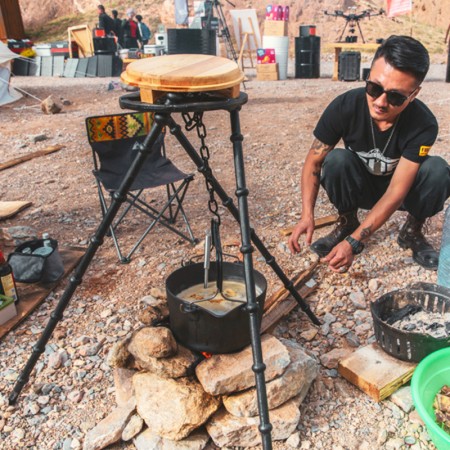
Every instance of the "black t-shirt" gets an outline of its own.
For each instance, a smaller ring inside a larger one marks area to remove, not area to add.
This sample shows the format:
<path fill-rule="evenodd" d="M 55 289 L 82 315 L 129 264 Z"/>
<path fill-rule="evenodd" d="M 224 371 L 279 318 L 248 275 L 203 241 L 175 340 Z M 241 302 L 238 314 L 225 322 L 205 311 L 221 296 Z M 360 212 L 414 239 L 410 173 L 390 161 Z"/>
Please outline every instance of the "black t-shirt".
<path fill-rule="evenodd" d="M 114 22 L 112 18 L 108 15 L 106 13 L 103 13 L 99 14 L 99 27 L 104 29 L 107 36 L 108 35 L 114 30 Z"/>
<path fill-rule="evenodd" d="M 425 104 L 417 99 L 410 103 L 402 112 L 395 125 L 384 131 L 380 131 L 372 121 L 370 116 L 364 88 L 356 88 L 340 95 L 331 102 L 323 113 L 314 131 L 314 135 L 317 139 L 325 144 L 335 146 L 342 139 L 346 148 L 356 152 L 364 164 L 368 171 L 376 175 L 392 175 L 399 161 L 402 156 L 413 162 L 422 163 L 426 158 L 431 147 L 435 142 L 438 131 L 438 125 L 435 117 Z M 372 125 L 375 141 L 375 146 L 372 132 Z"/>

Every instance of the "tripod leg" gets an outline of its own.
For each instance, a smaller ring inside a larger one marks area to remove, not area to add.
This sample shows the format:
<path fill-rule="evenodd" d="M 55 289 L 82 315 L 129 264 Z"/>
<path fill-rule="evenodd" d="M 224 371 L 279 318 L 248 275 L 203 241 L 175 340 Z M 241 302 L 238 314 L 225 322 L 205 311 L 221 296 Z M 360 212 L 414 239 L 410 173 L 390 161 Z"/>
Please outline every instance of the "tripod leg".
<path fill-rule="evenodd" d="M 342 38 L 345 31 L 347 27 L 348 23 L 347 20 L 340 36 L 339 37 L 338 42 L 342 42 Z"/>
<path fill-rule="evenodd" d="M 359 21 L 356 22 L 361 36 L 363 43 L 365 43 L 364 37 L 360 26 Z"/>
<path fill-rule="evenodd" d="M 248 197 L 248 190 L 246 186 L 242 145 L 243 138 L 240 128 L 239 114 L 238 110 L 230 111 L 230 116 L 232 132 L 231 139 L 233 146 L 234 161 L 236 182 L 237 187 L 236 192 L 238 199 L 242 246 L 241 251 L 244 256 L 244 270 L 246 287 L 247 303 L 247 309 L 249 313 L 250 331 L 254 364 L 252 368 L 255 375 L 256 386 L 260 424 L 259 428 L 263 444 L 263 448 L 268 450 L 272 449 L 271 434 L 272 426 L 270 423 L 264 372 L 266 367 L 263 361 L 260 333 L 260 322 L 258 318 L 258 306 L 256 302 L 255 286 L 254 281 L 252 255 L 253 250 L 250 239 L 250 228 L 247 197 Z"/>
<path fill-rule="evenodd" d="M 40 356 L 44 352 L 45 347 L 51 336 L 56 326 L 63 316 L 64 311 L 68 305 L 77 287 L 82 283 L 82 279 L 100 245 L 102 245 L 104 237 L 108 231 L 123 202 L 125 201 L 126 195 L 136 177 L 155 143 L 160 135 L 165 124 L 165 119 L 160 116 L 155 116 L 155 122 L 150 132 L 131 165 L 118 191 L 115 192 L 113 199 L 94 235 L 91 239 L 90 244 L 77 267 L 68 284 L 49 320 L 45 328 L 34 347 L 25 367 L 20 374 L 12 391 L 9 397 L 9 403 L 14 404 L 28 380 L 31 373 Z"/>
<path fill-rule="evenodd" d="M 295 288 L 291 280 L 286 276 L 274 257 L 268 250 L 252 228 L 251 233 L 251 240 L 255 246 L 264 258 L 266 262 L 272 269 L 282 282 L 284 286 L 298 303 L 301 308 L 313 323 L 317 325 L 321 324 L 319 320 L 311 310 L 308 304 L 302 298 Z M 170 117 L 168 124 L 171 132 L 177 139 L 196 165 L 200 173 L 206 176 L 206 171 L 202 159 L 195 149 L 183 133 L 180 126 Z M 230 212 L 236 221 L 240 224 L 240 219 L 239 212 L 232 199 L 226 192 L 215 177 L 212 174 L 210 181 L 213 188 L 220 198 L 223 204 Z"/>

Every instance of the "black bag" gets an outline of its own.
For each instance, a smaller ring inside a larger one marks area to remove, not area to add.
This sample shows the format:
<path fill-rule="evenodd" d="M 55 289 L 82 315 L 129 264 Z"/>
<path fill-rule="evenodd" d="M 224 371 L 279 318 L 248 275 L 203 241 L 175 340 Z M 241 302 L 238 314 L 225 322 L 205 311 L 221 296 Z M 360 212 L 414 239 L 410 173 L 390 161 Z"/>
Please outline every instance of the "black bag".
<path fill-rule="evenodd" d="M 15 280 L 19 282 L 30 283 L 40 282 L 45 283 L 55 282 L 63 276 L 64 272 L 64 268 L 62 260 L 57 248 L 59 243 L 53 239 L 45 239 L 51 242 L 52 252 L 46 255 L 32 254 L 37 248 L 44 247 L 44 239 L 35 239 L 37 240 L 28 241 L 18 246 L 8 257 L 8 261 L 11 266 Z M 22 252 L 28 248 L 31 252 L 26 253 Z"/>

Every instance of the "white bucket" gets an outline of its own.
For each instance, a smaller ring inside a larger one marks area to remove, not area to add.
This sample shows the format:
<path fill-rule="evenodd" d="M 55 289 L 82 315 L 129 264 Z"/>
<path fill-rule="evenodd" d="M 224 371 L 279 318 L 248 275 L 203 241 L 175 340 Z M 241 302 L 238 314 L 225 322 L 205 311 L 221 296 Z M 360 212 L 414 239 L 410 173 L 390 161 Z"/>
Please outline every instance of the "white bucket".
<path fill-rule="evenodd" d="M 263 36 L 263 48 L 273 48 L 275 51 L 275 59 L 278 64 L 279 74 L 279 79 L 282 80 L 287 78 L 288 57 L 289 53 L 289 36 Z"/>

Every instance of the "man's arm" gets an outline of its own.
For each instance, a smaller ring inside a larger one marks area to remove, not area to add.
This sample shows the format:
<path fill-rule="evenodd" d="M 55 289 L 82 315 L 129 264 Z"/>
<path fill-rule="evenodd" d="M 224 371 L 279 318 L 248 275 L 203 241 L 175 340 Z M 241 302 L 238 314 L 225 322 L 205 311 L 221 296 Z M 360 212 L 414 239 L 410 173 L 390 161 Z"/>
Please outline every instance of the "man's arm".
<path fill-rule="evenodd" d="M 308 246 L 311 242 L 314 229 L 314 209 L 320 185 L 320 178 L 321 170 L 324 160 L 327 155 L 334 147 L 323 143 L 314 138 L 304 164 L 302 172 L 301 181 L 302 211 L 301 219 L 295 228 L 289 239 L 289 247 L 292 253 L 297 253 L 302 251 L 298 241 L 301 235 L 306 233 L 306 242 Z"/>
<path fill-rule="evenodd" d="M 408 160 L 402 157 L 395 171 L 388 188 L 385 193 L 375 205 L 358 228 L 353 232 L 351 236 L 360 241 L 365 241 L 388 220 L 391 215 L 400 207 L 411 188 L 419 169 L 420 164 Z M 324 260 L 329 263 L 330 268 L 335 271 L 339 271 L 338 267 L 345 265 L 349 267 L 353 261 L 353 256 L 350 244 L 344 240 L 333 248 Z"/>

